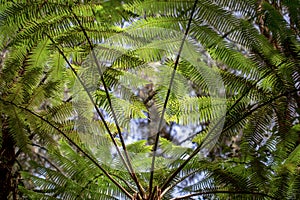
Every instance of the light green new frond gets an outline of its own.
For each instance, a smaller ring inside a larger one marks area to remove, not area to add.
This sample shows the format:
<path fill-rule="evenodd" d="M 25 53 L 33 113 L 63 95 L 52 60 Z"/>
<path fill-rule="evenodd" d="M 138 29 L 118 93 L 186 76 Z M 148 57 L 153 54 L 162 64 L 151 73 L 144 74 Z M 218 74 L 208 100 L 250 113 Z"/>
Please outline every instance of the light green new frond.
<path fill-rule="evenodd" d="M 128 152 L 133 166 L 136 171 L 143 172 L 150 170 L 151 163 L 151 159 L 150 155 L 151 155 L 152 146 L 148 145 L 146 140 L 139 140 L 141 141 L 134 142 L 126 146 Z M 139 175 L 141 178 L 142 179 L 147 179 L 148 174 L 139 173 Z"/>
<path fill-rule="evenodd" d="M 131 144 L 127 145 L 127 149 L 129 152 L 136 153 L 150 153 L 152 148 L 151 146 L 146 145 L 147 141 L 145 140 L 141 140 L 136 142 L 135 142 Z"/>
<path fill-rule="evenodd" d="M 165 118 L 168 122 L 177 121 L 178 121 L 177 117 L 180 113 L 179 114 L 180 99 L 182 99 L 182 96 L 179 96 L 175 95 L 175 91 L 171 92 L 169 101 L 167 107 Z M 154 98 L 157 104 L 158 111 L 161 113 L 163 109 L 164 103 L 164 98 L 168 91 L 165 87 L 161 86 L 159 87 L 158 87 L 156 95 L 155 94 Z"/>

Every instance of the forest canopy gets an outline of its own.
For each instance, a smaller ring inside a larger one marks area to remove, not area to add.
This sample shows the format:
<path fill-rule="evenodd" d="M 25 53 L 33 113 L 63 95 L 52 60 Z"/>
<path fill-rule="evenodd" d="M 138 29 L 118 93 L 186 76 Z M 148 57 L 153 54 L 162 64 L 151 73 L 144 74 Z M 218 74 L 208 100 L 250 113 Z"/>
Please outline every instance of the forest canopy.
<path fill-rule="evenodd" d="M 53 1 L 0 1 L 0 199 L 130 199 L 134 200 L 199 199 L 300 199 L 300 127 L 299 123 L 300 101 L 300 11 L 300 0 L 161 0 Z"/>

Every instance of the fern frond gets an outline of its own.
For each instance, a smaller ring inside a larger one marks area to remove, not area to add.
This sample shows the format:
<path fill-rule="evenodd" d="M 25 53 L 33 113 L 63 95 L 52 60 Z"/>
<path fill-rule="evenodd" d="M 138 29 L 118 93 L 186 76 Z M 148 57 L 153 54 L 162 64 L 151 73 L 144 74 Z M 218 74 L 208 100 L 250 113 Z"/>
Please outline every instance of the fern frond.
<path fill-rule="evenodd" d="M 167 1 L 162 1 L 156 2 L 158 1 L 147 0 L 149 1 L 133 1 L 127 4 L 125 8 L 128 10 L 137 14 L 140 16 L 142 16 L 145 14 L 150 16 L 157 13 L 161 15 L 170 15 L 174 17 L 175 17 L 185 12 L 181 12 L 190 8 L 191 8 L 194 1 L 171 1 L 165 0 Z"/>

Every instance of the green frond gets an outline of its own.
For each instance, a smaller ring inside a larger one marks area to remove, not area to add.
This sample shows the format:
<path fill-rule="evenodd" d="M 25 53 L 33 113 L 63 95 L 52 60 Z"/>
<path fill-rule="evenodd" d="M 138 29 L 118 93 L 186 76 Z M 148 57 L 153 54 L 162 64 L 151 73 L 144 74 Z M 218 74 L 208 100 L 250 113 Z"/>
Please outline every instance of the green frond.
<path fill-rule="evenodd" d="M 72 117 L 74 116 L 73 105 L 71 103 L 65 102 L 67 103 L 62 103 L 59 105 L 54 106 L 49 108 L 46 112 L 47 112 L 46 117 L 54 121 L 55 122 L 60 123 L 66 121 L 67 121 Z"/>
<path fill-rule="evenodd" d="M 28 150 L 27 148 L 29 141 L 28 136 L 29 136 L 27 124 L 25 124 L 24 119 L 22 112 L 21 112 L 14 107 L 10 107 L 10 111 L 11 113 L 9 117 L 8 118 L 9 133 L 12 137 L 17 146 L 21 149 L 26 152 Z"/>
<path fill-rule="evenodd" d="M 230 108 L 231 106 L 235 105 L 232 109 L 231 107 L 231 111 L 226 114 L 226 120 L 224 126 L 225 130 L 223 130 L 224 134 L 229 136 L 230 135 L 236 135 L 238 132 L 238 130 L 242 129 L 245 125 L 247 123 L 248 119 L 243 119 L 239 121 L 240 117 L 243 116 L 243 112 L 246 112 L 248 108 L 247 107 L 250 101 L 250 99 L 248 98 L 243 98 L 241 101 L 235 104 L 234 104 L 235 102 L 233 101 L 229 101 L 228 104 L 230 104 L 226 107 Z M 229 126 L 231 128 L 226 128 Z"/>
<path fill-rule="evenodd" d="M 164 29 L 169 31 L 180 30 L 180 26 L 186 23 L 187 19 L 186 17 L 184 18 L 176 18 L 165 16 L 159 16 L 155 17 L 150 17 L 145 19 L 141 19 L 132 23 L 132 26 L 125 28 L 125 31 L 132 32 L 134 32 L 145 28 L 151 30 L 151 28 L 157 28 Z M 154 36 L 154 32 L 150 33 L 145 32 L 144 34 L 150 35 Z M 156 33 L 156 36 L 160 34 L 158 33 Z"/>
<path fill-rule="evenodd" d="M 6 87 L 11 87 L 10 83 L 15 76 L 17 76 L 17 72 L 19 72 L 21 71 L 23 66 L 21 65 L 26 58 L 27 54 L 28 56 L 28 51 L 26 47 L 24 46 L 20 46 L 16 48 L 18 48 L 18 51 L 14 51 L 10 52 L 6 55 L 6 60 L 5 58 L 4 63 L 2 69 L 3 74 L 1 75 L 3 78 L 3 82 L 5 79 L 5 87 L 0 89 L 2 89 L 3 90 L 8 88 Z"/>
<path fill-rule="evenodd" d="M 218 5 L 208 1 L 201 1 L 200 3 L 199 1 L 198 9 L 196 15 L 195 21 L 199 24 L 208 24 L 221 33 L 226 33 L 230 31 L 234 30 L 238 23 L 238 19 L 235 17 L 228 11 L 222 8 Z"/>
<path fill-rule="evenodd" d="M 130 120 L 133 119 L 142 118 L 146 118 L 145 114 L 143 113 L 147 110 L 146 107 L 141 102 L 133 99 L 131 99 L 131 101 L 124 100 L 113 96 L 111 96 L 112 102 L 112 104 L 116 113 L 117 119 L 121 126 L 124 127 L 128 128 Z M 103 91 L 97 91 L 96 94 L 97 101 L 96 103 L 105 110 L 109 113 L 110 117 L 112 117 L 111 112 L 107 99 L 105 99 L 105 95 Z"/>
<path fill-rule="evenodd" d="M 259 147 L 263 146 L 264 141 L 266 138 L 266 134 L 268 134 L 264 131 L 269 127 L 271 126 L 271 121 L 273 113 L 273 110 L 267 107 L 265 108 L 260 110 L 254 113 L 248 123 L 243 132 L 243 136 L 245 139 L 245 143 L 247 140 L 247 146 L 241 145 L 242 148 L 245 148 L 244 151 L 255 151 L 256 148 Z"/>
<path fill-rule="evenodd" d="M 82 157 L 67 144 L 66 142 L 62 141 L 60 146 L 57 150 L 53 149 L 50 153 L 52 162 L 57 166 L 57 170 L 46 168 L 43 166 L 38 166 L 39 176 L 34 176 L 27 173 L 23 173 L 23 176 L 31 179 L 35 183 L 38 188 L 35 193 L 29 191 L 27 195 L 34 197 L 39 191 L 43 191 L 50 196 L 66 199 L 83 199 L 87 198 L 108 199 L 113 199 L 126 198 L 120 192 L 104 175 L 100 170 L 86 158 Z"/>
<path fill-rule="evenodd" d="M 218 5 L 231 11 L 239 14 L 240 13 L 244 16 L 252 16 L 255 14 L 256 2 L 252 0 L 237 0 L 233 2 L 234 1 L 226 0 L 214 0 L 213 2 Z"/>
<path fill-rule="evenodd" d="M 226 71 L 222 71 L 219 73 L 221 73 L 224 83 L 227 87 L 227 91 L 229 98 L 232 94 L 236 94 L 237 96 L 241 96 L 245 98 L 253 98 L 253 101 L 264 98 L 267 95 L 271 92 L 267 90 L 272 87 L 268 87 L 262 83 L 262 87 L 261 88 L 258 82 L 257 84 L 257 80 L 252 80 L 247 77 L 242 77 L 233 73 L 231 73 Z M 246 95 L 244 92 L 248 90 L 249 90 Z M 270 84 L 270 81 L 266 83 Z"/>
<path fill-rule="evenodd" d="M 134 90 L 151 83 L 147 80 L 146 80 L 142 77 L 137 77 L 138 73 L 134 74 L 128 72 L 124 72 L 119 78 L 119 84 L 126 86 L 128 88 L 132 88 L 130 89 Z"/>
<path fill-rule="evenodd" d="M 264 13 L 265 21 L 265 25 L 268 26 L 269 30 L 272 35 L 272 40 L 273 40 L 279 43 L 277 44 L 283 46 L 287 45 L 286 43 L 291 41 L 293 36 L 292 31 L 288 28 L 288 24 L 280 12 L 273 7 L 273 6 L 266 2 L 265 1 L 262 5 L 262 12 Z"/>
<path fill-rule="evenodd" d="M 215 120 L 219 118 L 221 113 L 220 112 L 224 111 L 224 110 L 226 106 L 225 100 L 221 99 L 212 98 L 206 97 L 184 97 L 183 99 L 179 100 L 179 106 L 177 118 L 177 123 L 185 125 L 192 124 L 199 124 Z"/>
<path fill-rule="evenodd" d="M 296 123 L 289 131 L 287 136 L 285 133 L 277 133 L 281 136 L 278 142 L 276 148 L 277 146 L 276 150 L 281 159 L 287 159 L 286 162 L 289 162 L 289 159 L 292 163 L 294 156 L 296 162 L 297 158 L 293 152 L 297 152 L 298 147 L 296 145 L 297 138 L 299 133 L 299 128 L 298 130 L 299 125 L 297 124 Z"/>
<path fill-rule="evenodd" d="M 290 25 L 292 30 L 296 29 L 296 31 L 298 30 L 299 32 L 299 12 L 297 10 L 299 9 L 300 5 L 299 1 L 295 0 L 283 0 L 282 3 L 287 9 L 290 14 L 290 20 L 292 23 Z"/>
<path fill-rule="evenodd" d="M 164 15 L 170 15 L 174 17 L 178 16 L 185 13 L 184 11 L 191 8 L 193 1 L 168 1 L 170 0 L 158 1 L 149 0 L 145 1 L 133 1 L 129 3 L 127 3 L 125 9 L 126 9 L 139 15 L 139 16 L 148 15 L 153 15 L 157 14 Z"/>

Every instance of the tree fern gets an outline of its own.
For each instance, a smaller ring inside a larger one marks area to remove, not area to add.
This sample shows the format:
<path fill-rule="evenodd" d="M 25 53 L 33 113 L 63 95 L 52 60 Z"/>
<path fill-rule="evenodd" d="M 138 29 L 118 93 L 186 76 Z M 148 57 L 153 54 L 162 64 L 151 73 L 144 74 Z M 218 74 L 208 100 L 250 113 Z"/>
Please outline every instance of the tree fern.
<path fill-rule="evenodd" d="M 2 52 L 9 51 L 1 59 L 0 103 L 1 113 L 1 153 L 8 148 L 12 153 L 16 147 L 34 159 L 28 148 L 30 143 L 47 147 L 46 156 L 32 164 L 33 174 L 27 167 L 21 175 L 27 180 L 33 180 L 32 189 L 26 185 L 20 188 L 27 198 L 96 199 L 180 199 L 196 197 L 202 198 L 271 199 L 295 199 L 299 197 L 298 141 L 299 73 L 298 68 L 299 35 L 298 9 L 300 4 L 296 1 L 229 1 L 225 0 L 193 1 L 148 1 L 113 2 L 92 2 L 55 1 L 39 2 L 1 2 L 0 11 Z M 172 124 L 183 126 L 192 125 L 202 129 L 186 138 L 192 145 L 188 148 L 173 144 L 171 140 Z M 149 132 L 145 139 L 128 144 L 124 138 L 128 134 L 131 120 L 148 119 Z M 61 139 L 59 144 L 55 145 L 54 135 Z M 18 154 L 11 153 L 13 160 L 18 159 Z M 119 14 L 111 15 L 112 10 Z"/>

